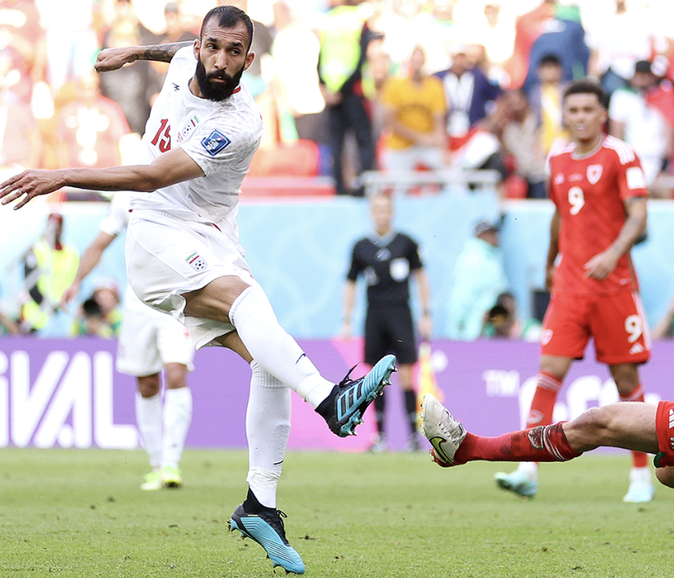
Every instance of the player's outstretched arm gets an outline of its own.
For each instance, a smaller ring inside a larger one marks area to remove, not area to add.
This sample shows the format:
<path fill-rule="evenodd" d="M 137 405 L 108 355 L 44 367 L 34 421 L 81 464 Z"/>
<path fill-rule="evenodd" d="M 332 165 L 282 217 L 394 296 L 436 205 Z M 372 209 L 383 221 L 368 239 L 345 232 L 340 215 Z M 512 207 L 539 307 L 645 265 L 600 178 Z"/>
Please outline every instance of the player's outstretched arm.
<path fill-rule="evenodd" d="M 161 188 L 203 176 L 203 172 L 199 165 L 181 148 L 179 147 L 157 157 L 150 165 L 132 165 L 99 169 L 81 168 L 50 170 L 28 170 L 14 176 L 0 184 L 0 204 L 5 205 L 18 200 L 13 209 L 18 210 L 37 196 L 48 194 L 67 186 L 82 189 L 105 191 L 125 191 L 152 192 Z"/>
<path fill-rule="evenodd" d="M 138 60 L 142 60 L 166 62 L 170 62 L 177 51 L 184 47 L 193 45 L 193 41 L 185 41 L 185 42 L 162 44 L 163 45 L 136 46 L 113 48 L 107 48 L 99 52 L 94 67 L 97 72 L 104 72 L 116 70 L 127 64 L 130 64 Z"/>

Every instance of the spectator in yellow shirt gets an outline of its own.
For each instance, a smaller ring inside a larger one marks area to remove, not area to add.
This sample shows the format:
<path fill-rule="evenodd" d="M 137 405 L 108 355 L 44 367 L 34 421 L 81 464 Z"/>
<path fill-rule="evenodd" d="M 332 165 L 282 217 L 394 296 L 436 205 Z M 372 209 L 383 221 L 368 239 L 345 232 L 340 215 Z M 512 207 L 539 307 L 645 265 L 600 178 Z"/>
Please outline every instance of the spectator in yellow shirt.
<path fill-rule="evenodd" d="M 439 169 L 443 167 L 443 159 L 446 140 L 445 127 L 446 103 L 442 83 L 438 78 L 426 75 L 423 71 L 426 58 L 422 48 L 416 47 L 412 52 L 409 63 L 410 75 L 400 78 L 389 78 L 383 88 L 381 101 L 384 111 L 384 127 L 385 131 L 381 161 L 382 168 L 389 170 Z"/>

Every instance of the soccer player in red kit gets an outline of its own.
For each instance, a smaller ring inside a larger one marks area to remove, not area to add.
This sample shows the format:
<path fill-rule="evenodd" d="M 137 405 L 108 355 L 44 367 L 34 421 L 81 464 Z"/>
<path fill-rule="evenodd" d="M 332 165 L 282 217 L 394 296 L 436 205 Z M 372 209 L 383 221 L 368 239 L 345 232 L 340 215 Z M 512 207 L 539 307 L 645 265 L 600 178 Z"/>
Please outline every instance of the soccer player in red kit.
<path fill-rule="evenodd" d="M 556 207 L 550 226 L 550 243 L 546 266 L 546 284 L 552 295 L 544 320 L 541 342 L 541 354 L 537 385 L 527 422 L 527 428 L 551 424 L 557 394 L 574 360 L 582 358 L 590 336 L 594 339 L 597 360 L 607 364 L 622 401 L 644 402 L 643 388 L 639 380 L 638 365 L 647 361 L 650 355 L 650 339 L 638 292 L 638 285 L 629 250 L 646 228 L 648 191 L 638 157 L 629 145 L 602 132 L 607 116 L 604 93 L 598 83 L 585 79 L 571 84 L 564 93 L 563 115 L 573 142 L 550 158 L 549 194 Z M 646 502 L 652 500 L 654 491 L 646 454 L 633 451 L 633 466 L 630 476 L 630 486 L 623 502 Z M 495 480 L 499 487 L 531 498 L 537 491 L 537 462 L 524 462 L 512 473 L 496 473 Z"/>

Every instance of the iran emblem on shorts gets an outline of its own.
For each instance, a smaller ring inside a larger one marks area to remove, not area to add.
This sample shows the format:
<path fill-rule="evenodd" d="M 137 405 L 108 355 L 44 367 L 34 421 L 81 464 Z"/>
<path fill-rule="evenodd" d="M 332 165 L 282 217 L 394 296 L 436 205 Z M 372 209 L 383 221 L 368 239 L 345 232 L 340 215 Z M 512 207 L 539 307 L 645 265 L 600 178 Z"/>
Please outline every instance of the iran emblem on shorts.
<path fill-rule="evenodd" d="M 587 178 L 590 184 L 596 184 L 601 177 L 603 168 L 602 165 L 590 165 L 587 169 Z"/>
<path fill-rule="evenodd" d="M 196 271 L 201 271 L 205 269 L 207 265 L 205 260 L 195 252 L 189 256 L 186 260 Z"/>

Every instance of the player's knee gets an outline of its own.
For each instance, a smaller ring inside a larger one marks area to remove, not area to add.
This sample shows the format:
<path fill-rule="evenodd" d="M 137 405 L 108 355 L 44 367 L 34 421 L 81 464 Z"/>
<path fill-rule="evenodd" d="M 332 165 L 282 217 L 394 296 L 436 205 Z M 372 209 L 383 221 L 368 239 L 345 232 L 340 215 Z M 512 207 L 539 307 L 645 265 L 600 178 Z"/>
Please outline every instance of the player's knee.
<path fill-rule="evenodd" d="M 674 488 L 674 467 L 668 466 L 669 467 L 657 468 L 655 470 L 655 475 L 659 482 L 668 487 Z"/>
<path fill-rule="evenodd" d="M 166 387 L 169 389 L 178 389 L 187 386 L 186 380 L 187 368 L 185 365 L 177 363 L 171 363 L 166 365 L 165 369 L 166 379 Z"/>
<path fill-rule="evenodd" d="M 639 378 L 637 366 L 631 363 L 624 364 L 612 365 L 609 368 L 618 390 L 621 395 L 626 395 L 634 391 L 639 385 Z"/>
<path fill-rule="evenodd" d="M 557 380 L 562 381 L 566 375 L 571 364 L 571 359 L 553 356 L 545 355 L 541 357 L 539 369 L 540 372 L 551 376 Z"/>
<path fill-rule="evenodd" d="M 138 391 L 142 397 L 149 398 L 147 397 L 152 397 L 158 394 L 160 390 L 160 385 L 159 374 L 154 374 L 152 375 L 139 377 L 137 381 L 138 381 Z"/>
<path fill-rule="evenodd" d="M 572 422 L 575 424 L 586 429 L 601 429 L 605 427 L 607 423 L 607 421 L 603 408 L 593 407 L 584 412 Z"/>
<path fill-rule="evenodd" d="M 605 408 L 594 407 L 588 410 L 572 421 L 565 424 L 564 429 L 567 438 L 573 447 L 580 451 L 588 451 L 605 444 L 608 438 L 608 434 L 611 430 L 611 417 Z"/>

